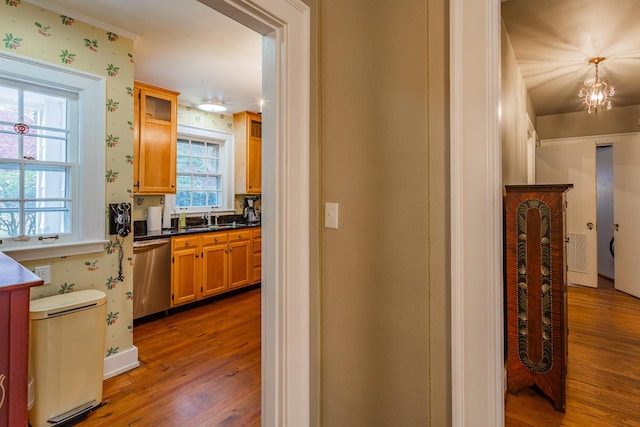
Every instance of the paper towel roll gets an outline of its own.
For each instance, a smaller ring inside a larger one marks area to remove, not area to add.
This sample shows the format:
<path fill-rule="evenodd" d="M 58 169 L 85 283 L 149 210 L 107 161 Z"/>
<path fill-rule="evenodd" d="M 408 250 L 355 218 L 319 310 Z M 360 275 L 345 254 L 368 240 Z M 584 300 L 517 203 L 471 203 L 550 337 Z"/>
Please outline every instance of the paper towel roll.
<path fill-rule="evenodd" d="M 154 231 L 161 230 L 162 210 L 160 206 L 156 206 L 147 208 L 147 231 Z"/>
<path fill-rule="evenodd" d="M 165 199 L 163 215 L 163 222 L 162 226 L 164 229 L 168 229 L 172 228 L 171 221 L 173 211 L 175 207 L 176 201 L 176 194 L 166 194 Z"/>

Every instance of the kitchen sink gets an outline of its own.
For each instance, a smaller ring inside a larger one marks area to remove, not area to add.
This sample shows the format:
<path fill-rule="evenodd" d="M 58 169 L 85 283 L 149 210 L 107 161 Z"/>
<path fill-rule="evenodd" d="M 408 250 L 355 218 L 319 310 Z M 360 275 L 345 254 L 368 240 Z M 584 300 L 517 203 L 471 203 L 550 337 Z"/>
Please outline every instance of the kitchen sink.
<path fill-rule="evenodd" d="M 186 228 L 186 231 L 210 231 L 223 230 L 246 227 L 246 224 L 242 223 L 236 223 L 235 225 L 231 224 L 220 224 L 216 226 L 214 225 L 208 226 L 206 225 L 190 226 Z"/>

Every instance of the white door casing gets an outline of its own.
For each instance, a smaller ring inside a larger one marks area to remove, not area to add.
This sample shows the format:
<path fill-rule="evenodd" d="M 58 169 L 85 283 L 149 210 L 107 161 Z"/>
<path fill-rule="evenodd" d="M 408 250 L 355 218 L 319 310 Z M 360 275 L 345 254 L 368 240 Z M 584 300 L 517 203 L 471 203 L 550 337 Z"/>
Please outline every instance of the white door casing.
<path fill-rule="evenodd" d="M 496 427 L 504 424 L 504 378 L 502 272 L 502 158 L 499 117 L 500 103 L 501 20 L 499 0 L 449 0 L 450 29 L 450 139 L 451 279 L 451 336 L 452 426 Z"/>
<path fill-rule="evenodd" d="M 310 74 L 310 12 L 308 7 L 298 0 L 198 0 L 263 35 L 263 96 L 266 102 L 263 109 L 262 244 L 263 263 L 262 280 L 262 425 L 270 427 L 304 427 L 310 424 L 309 283 L 309 139 Z"/>
<path fill-rule="evenodd" d="M 638 251 L 637 244 L 640 240 L 640 220 L 638 214 L 640 210 L 640 169 L 639 165 L 640 153 L 640 135 L 629 135 L 620 138 L 613 143 L 614 219 L 614 224 L 617 224 L 617 231 L 614 227 L 615 250 L 614 265 L 615 288 L 636 297 L 640 297 L 640 279 L 635 271 Z M 612 226 L 609 224 L 602 224 L 602 226 Z"/>
<path fill-rule="evenodd" d="M 572 139 L 543 140 L 536 150 L 536 184 L 573 184 L 573 188 L 567 192 L 567 263 L 568 267 L 567 276 L 568 282 L 596 288 L 598 280 L 597 255 L 597 196 L 596 161 L 596 141 L 592 138 L 578 138 Z"/>

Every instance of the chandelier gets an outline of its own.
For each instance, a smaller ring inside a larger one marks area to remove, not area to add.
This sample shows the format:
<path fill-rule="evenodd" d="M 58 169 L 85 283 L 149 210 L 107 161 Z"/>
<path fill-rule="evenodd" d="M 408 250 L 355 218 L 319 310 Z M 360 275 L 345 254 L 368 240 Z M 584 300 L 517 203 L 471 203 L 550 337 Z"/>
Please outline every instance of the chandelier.
<path fill-rule="evenodd" d="M 590 58 L 589 63 L 595 65 L 595 79 L 586 80 L 583 87 L 579 90 L 579 97 L 584 98 L 584 102 L 588 107 L 588 113 L 594 112 L 597 113 L 599 108 L 604 106 L 608 111 L 613 107 L 609 98 L 615 94 L 615 89 L 613 85 L 599 79 L 598 64 L 606 59 L 603 57 Z"/>

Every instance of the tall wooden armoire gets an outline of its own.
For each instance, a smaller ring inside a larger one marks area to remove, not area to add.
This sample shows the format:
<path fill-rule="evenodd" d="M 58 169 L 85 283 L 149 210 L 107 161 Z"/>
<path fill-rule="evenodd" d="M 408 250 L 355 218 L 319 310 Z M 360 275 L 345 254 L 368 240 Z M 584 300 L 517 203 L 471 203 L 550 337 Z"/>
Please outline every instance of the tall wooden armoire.
<path fill-rule="evenodd" d="M 567 355 L 567 306 L 565 222 L 566 194 L 573 184 L 554 185 L 510 185 L 505 187 L 505 255 L 504 259 L 505 281 L 507 368 L 507 390 L 513 394 L 534 384 L 551 399 L 556 410 L 565 412 L 565 387 Z"/>

